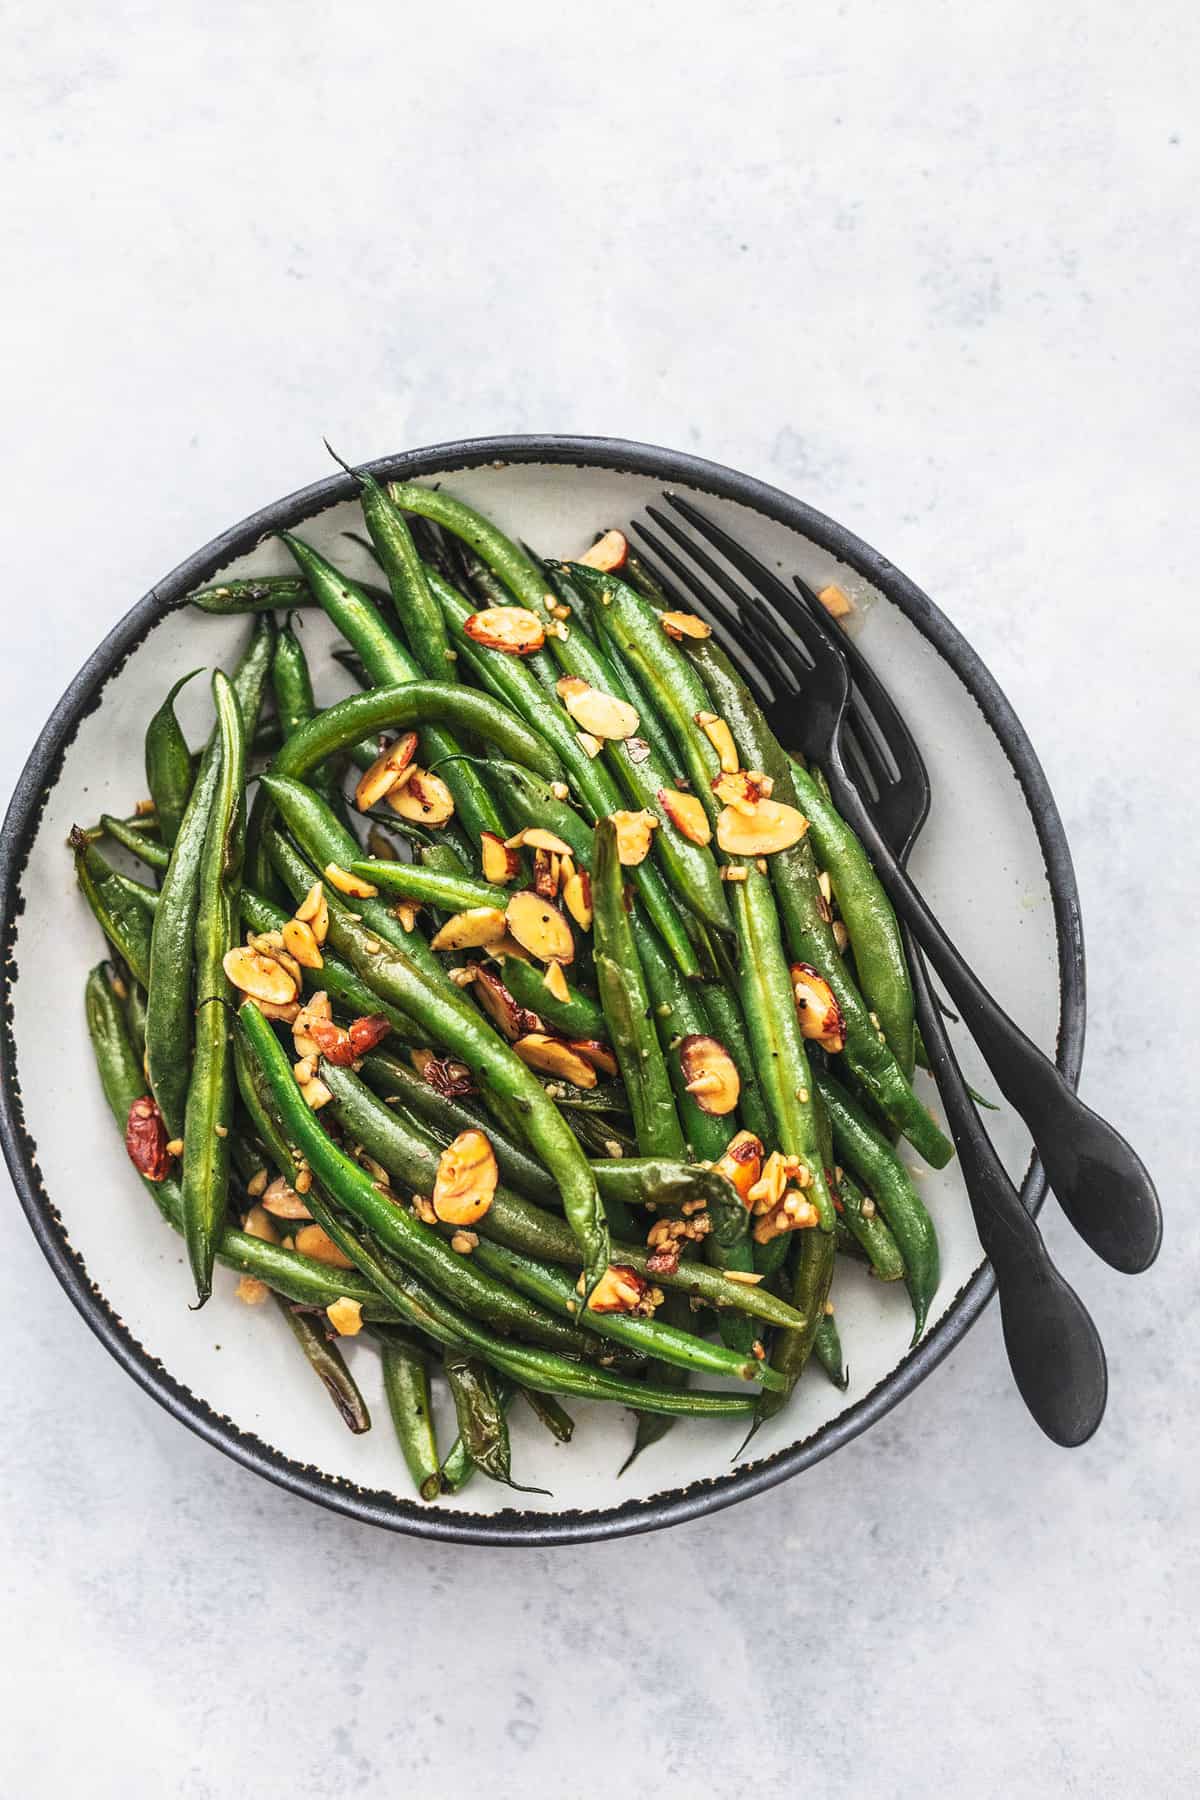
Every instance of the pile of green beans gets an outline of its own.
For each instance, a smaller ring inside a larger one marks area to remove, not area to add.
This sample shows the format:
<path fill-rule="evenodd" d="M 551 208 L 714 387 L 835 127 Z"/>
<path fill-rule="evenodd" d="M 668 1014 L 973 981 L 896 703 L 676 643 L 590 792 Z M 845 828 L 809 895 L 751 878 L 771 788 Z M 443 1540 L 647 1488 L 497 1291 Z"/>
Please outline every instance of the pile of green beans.
<path fill-rule="evenodd" d="M 104 1093 L 147 1191 L 186 1246 L 197 1305 L 209 1300 L 217 1266 L 233 1269 L 247 1304 L 268 1300 L 350 1431 L 370 1430 L 371 1416 L 345 1351 L 355 1339 L 379 1356 L 381 1390 L 415 1494 L 425 1503 L 460 1491 L 476 1473 L 514 1487 L 511 1410 L 519 1397 L 559 1443 L 572 1439 L 571 1397 L 630 1408 L 638 1420 L 630 1461 L 682 1419 L 731 1418 L 753 1427 L 784 1408 L 809 1360 L 843 1390 L 850 1380 L 830 1293 L 854 1268 L 907 1289 L 919 1337 L 939 1283 L 937 1235 L 894 1139 L 941 1167 L 950 1147 L 912 1089 L 915 1043 L 911 987 L 894 916 L 862 848 L 834 807 L 820 773 L 788 755 L 702 621 L 673 622 L 632 556 L 622 570 L 539 560 L 446 490 L 360 476 L 365 546 L 379 565 L 380 586 L 356 582 L 301 536 L 280 534 L 297 573 L 232 578 L 193 597 L 205 613 L 253 616 L 236 668 L 210 674 L 215 724 L 198 754 L 187 743 L 174 703 L 197 669 L 175 677 L 145 728 L 146 801 L 70 835 L 79 889 L 109 948 L 86 982 L 86 1017 Z M 757 775 L 807 822 L 800 838 L 760 854 L 728 851 L 729 779 Z M 320 708 L 295 612 L 323 610 L 361 691 Z M 816 981 L 842 1034 L 812 1028 L 803 983 Z M 439 1387 L 458 1428 L 448 1447 L 438 1443 Z"/>

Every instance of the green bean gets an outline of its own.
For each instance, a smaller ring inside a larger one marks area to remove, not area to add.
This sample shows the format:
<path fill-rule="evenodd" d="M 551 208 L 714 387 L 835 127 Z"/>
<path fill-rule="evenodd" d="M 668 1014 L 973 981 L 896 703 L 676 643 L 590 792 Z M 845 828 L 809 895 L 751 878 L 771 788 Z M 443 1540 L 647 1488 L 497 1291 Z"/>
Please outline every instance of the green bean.
<path fill-rule="evenodd" d="M 278 631 L 271 669 L 271 679 L 282 742 L 310 722 L 317 712 L 310 669 L 303 646 L 289 618 Z M 312 773 L 312 785 L 333 805 L 341 798 L 338 785 L 331 766 L 327 764 Z"/>
<path fill-rule="evenodd" d="M 444 1367 L 454 1404 L 462 1442 L 474 1465 L 491 1479 L 520 1491 L 548 1492 L 543 1489 L 528 1489 L 512 1480 L 510 1442 L 503 1401 L 497 1378 L 486 1362 L 462 1353 L 446 1353 Z"/>
<path fill-rule="evenodd" d="M 436 1499 L 442 1489 L 427 1358 L 397 1334 L 379 1332 L 384 1387 L 392 1420 L 403 1457 L 419 1497 L 426 1502 Z"/>
<path fill-rule="evenodd" d="M 439 1472 L 442 1493 L 459 1493 L 476 1472 L 476 1465 L 466 1448 L 460 1434 L 455 1440 L 443 1461 Z M 501 1376 L 499 1380 L 499 1389 L 502 1406 L 506 1412 L 510 1410 L 518 1390 L 513 1383 Z M 527 1400 L 531 1396 L 526 1392 Z"/>
<path fill-rule="evenodd" d="M 535 1415 L 557 1441 L 561 1443 L 570 1443 L 574 1435 L 575 1423 L 573 1419 L 553 1396 L 522 1388 L 520 1393 Z"/>
<path fill-rule="evenodd" d="M 461 874 L 444 872 L 426 865 L 366 859 L 353 861 L 349 866 L 354 874 L 406 900 L 429 905 L 451 914 L 477 908 L 486 908 L 504 911 L 510 897 L 504 888 Z"/>
<path fill-rule="evenodd" d="M 72 833 L 77 882 L 92 913 L 108 941 L 116 949 L 136 980 L 144 986 L 148 983 L 151 952 L 151 916 L 138 897 L 130 892 L 130 878 L 120 875 L 81 833 Z"/>
<path fill-rule="evenodd" d="M 629 1453 L 618 1469 L 618 1476 L 623 1475 L 642 1453 L 664 1437 L 674 1427 L 675 1419 L 661 1414 L 638 1412 L 634 1441 Z M 661 1386 L 683 1391 L 689 1380 L 688 1371 L 678 1365 L 653 1361 L 647 1365 L 646 1378 Z M 685 1331 L 693 1316 L 686 1296 L 677 1292 L 668 1292 L 661 1312 L 664 1322 Z"/>
<path fill-rule="evenodd" d="M 232 1121 L 234 1088 L 228 1010 L 233 991 L 223 969 L 223 957 L 239 942 L 239 902 L 243 852 L 245 751 L 241 711 L 233 686 L 219 669 L 212 683 L 220 737 L 218 772 L 199 870 L 199 888 L 195 938 L 196 1014 L 193 1064 L 186 1099 L 182 1183 L 184 1235 L 200 1305 L 210 1296 L 215 1255 L 227 1207 L 230 1162 L 228 1136 Z"/>
<path fill-rule="evenodd" d="M 871 1193 L 894 1237 L 904 1261 L 905 1281 L 913 1308 L 915 1325 L 912 1343 L 920 1339 L 939 1280 L 940 1262 L 935 1228 L 909 1174 L 890 1143 L 843 1087 L 827 1074 L 818 1073 L 817 1084 L 832 1121 L 834 1143 L 840 1160 L 849 1166 Z"/>
<path fill-rule="evenodd" d="M 898 1245 L 882 1213 L 870 1199 L 844 1169 L 838 1177 L 839 1225 L 844 1227 L 856 1248 L 866 1259 L 874 1276 L 883 1281 L 902 1280 L 905 1273 L 905 1264 Z"/>
<path fill-rule="evenodd" d="M 802 1316 L 804 1323 L 798 1328 L 777 1333 L 772 1347 L 771 1365 L 784 1379 L 784 1391 L 764 1391 L 758 1403 L 757 1422 L 761 1422 L 775 1414 L 785 1402 L 806 1366 L 823 1320 L 835 1263 L 836 1241 L 834 1233 L 815 1228 L 791 1234 L 798 1240 L 791 1253 L 793 1266 L 791 1296 L 792 1305 Z"/>
<path fill-rule="evenodd" d="M 546 599 L 552 598 L 546 581 L 534 561 L 488 520 L 465 503 L 455 499 L 443 489 L 429 489 L 414 483 L 391 483 L 388 490 L 391 500 L 399 508 L 432 521 L 467 544 L 498 577 L 517 602 L 541 616 Z"/>
<path fill-rule="evenodd" d="M 145 734 L 145 770 L 150 795 L 155 805 L 161 837 L 168 848 L 174 845 L 189 799 L 194 777 L 192 757 L 174 711 L 174 702 L 179 693 L 201 670 L 196 669 L 182 677 L 173 685 L 159 709 L 151 718 Z"/>
<path fill-rule="evenodd" d="M 672 1094 L 669 1074 L 650 1019 L 650 1002 L 631 920 L 625 908 L 624 874 L 618 856 L 616 827 L 610 819 L 602 819 L 596 826 L 592 870 L 593 927 L 597 976 L 609 1037 L 629 1096 L 638 1147 L 642 1154 L 684 1159 L 684 1139 Z"/>
<path fill-rule="evenodd" d="M 515 955 L 503 957 L 501 973 L 503 981 L 517 1003 L 538 1014 L 550 1029 L 574 1040 L 606 1040 L 606 1027 L 603 1012 L 598 1004 L 572 984 L 567 982 L 567 1001 L 558 1000 L 546 987 L 543 972 Z"/>
<path fill-rule="evenodd" d="M 849 1373 L 845 1363 L 838 1329 L 832 1313 L 825 1313 L 819 1321 L 814 1339 L 813 1353 L 834 1386 L 840 1391 L 845 1391 L 849 1384 Z"/>
<path fill-rule="evenodd" d="M 138 1059 L 143 1059 L 145 1054 L 145 1023 L 146 991 L 131 973 L 124 984 L 126 991 L 123 1001 L 125 1022 Z"/>
<path fill-rule="evenodd" d="M 155 841 L 148 832 L 135 830 L 129 821 L 120 819 L 105 813 L 100 820 L 100 830 L 103 835 L 111 838 L 151 868 L 161 870 L 169 866 L 170 852 L 166 846 Z"/>
<path fill-rule="evenodd" d="M 230 580 L 191 595 L 191 604 L 209 613 L 223 615 L 282 610 L 316 604 L 311 591 L 303 580 L 290 576 L 262 576 Z"/>
<path fill-rule="evenodd" d="M 220 775 L 220 739 L 216 727 L 202 757 L 189 802 L 163 881 L 151 939 L 146 1030 L 147 1064 L 152 1089 L 171 1138 L 183 1136 L 189 1071 L 192 1059 L 192 974 L 201 864 L 207 827 Z M 258 620 L 232 680 L 246 733 L 250 733 L 257 717 L 273 651 L 274 625 L 268 615 Z"/>
<path fill-rule="evenodd" d="M 387 579 L 395 609 L 415 657 L 428 677 L 437 680 L 457 679 L 456 662 L 440 610 L 429 590 L 422 561 L 403 513 L 380 484 L 370 474 L 356 471 L 363 516 L 376 557 Z"/>
<path fill-rule="evenodd" d="M 325 1388 L 341 1418 L 351 1432 L 357 1435 L 371 1430 L 369 1409 L 338 1347 L 311 1318 L 276 1294 L 274 1298 L 305 1358 Z"/>
<path fill-rule="evenodd" d="M 567 843 L 578 866 L 586 870 L 590 865 L 593 835 L 592 829 L 568 801 L 555 793 L 549 781 L 516 763 L 495 758 L 488 765 L 497 775 L 505 811 L 515 832 L 530 827 L 539 827 L 550 831 Z"/>

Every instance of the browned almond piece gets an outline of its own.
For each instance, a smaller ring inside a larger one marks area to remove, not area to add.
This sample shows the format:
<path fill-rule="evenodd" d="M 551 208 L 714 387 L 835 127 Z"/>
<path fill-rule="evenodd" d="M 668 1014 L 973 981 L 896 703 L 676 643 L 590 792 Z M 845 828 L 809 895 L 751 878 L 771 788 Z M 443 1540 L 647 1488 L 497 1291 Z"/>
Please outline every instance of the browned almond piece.
<path fill-rule="evenodd" d="M 320 1226 L 314 1223 L 304 1226 L 295 1234 L 294 1247 L 296 1251 L 331 1266 L 349 1268 L 353 1266 L 351 1260 Z"/>
<path fill-rule="evenodd" d="M 398 815 L 413 822 L 432 827 L 444 826 L 454 814 L 454 801 L 449 789 L 440 777 L 425 770 L 414 771 L 402 787 L 391 791 L 387 796 L 387 803 Z"/>
<path fill-rule="evenodd" d="M 567 909 L 578 926 L 585 931 L 591 928 L 593 913 L 590 878 L 587 872 L 580 870 L 572 873 L 567 879 L 563 888 L 562 897 Z"/>
<path fill-rule="evenodd" d="M 747 1190 L 746 1201 L 751 1210 L 757 1214 L 768 1211 L 779 1203 L 787 1186 L 788 1168 L 787 1160 L 781 1152 L 775 1151 L 768 1156 L 762 1166 L 758 1179 Z"/>
<path fill-rule="evenodd" d="M 854 612 L 854 603 L 842 588 L 836 584 L 830 584 L 818 591 L 817 598 L 835 620 L 844 617 Z"/>
<path fill-rule="evenodd" d="M 594 1068 L 564 1040 L 543 1032 L 528 1034 L 515 1042 L 512 1049 L 530 1067 L 541 1073 L 568 1081 L 581 1088 L 594 1088 L 598 1082 Z"/>
<path fill-rule="evenodd" d="M 344 1296 L 325 1308 L 326 1316 L 339 1336 L 356 1336 L 363 1328 L 362 1305 L 360 1301 Z"/>
<path fill-rule="evenodd" d="M 519 945 L 540 961 L 572 962 L 574 955 L 574 940 L 569 923 L 555 904 L 529 889 L 517 891 L 510 901 L 505 915 L 509 932 Z"/>
<path fill-rule="evenodd" d="M 483 879 L 493 885 L 506 885 L 517 877 L 520 871 L 520 859 L 515 849 L 510 848 L 494 833 L 486 830 L 481 833 L 481 855 Z"/>
<path fill-rule="evenodd" d="M 624 565 L 628 551 L 628 544 L 625 535 L 617 529 L 609 529 L 586 553 L 577 559 L 580 563 L 604 572 L 615 572 Z"/>
<path fill-rule="evenodd" d="M 560 963 L 552 962 L 547 965 L 543 979 L 543 984 L 551 995 L 562 1004 L 567 1004 L 570 998 L 568 985 Z"/>
<path fill-rule="evenodd" d="M 799 810 L 787 804 L 768 800 L 760 801 L 750 814 L 728 806 L 719 814 L 717 825 L 717 842 L 728 855 L 750 857 L 765 856 L 787 848 L 799 841 L 808 829 L 808 821 Z"/>
<path fill-rule="evenodd" d="M 731 1139 L 724 1153 L 713 1165 L 714 1171 L 725 1176 L 735 1188 L 745 1205 L 749 1205 L 749 1192 L 761 1175 L 764 1147 L 760 1139 L 749 1131 L 741 1130 Z"/>
<path fill-rule="evenodd" d="M 717 754 L 721 770 L 727 772 L 735 772 L 739 766 L 739 756 L 728 724 L 721 718 L 706 714 L 697 716 L 697 721 L 701 726 Z"/>
<path fill-rule="evenodd" d="M 657 816 L 647 810 L 637 812 L 619 811 L 610 816 L 615 827 L 619 862 L 624 866 L 632 867 L 641 863 L 649 852 L 652 832 L 660 825 Z"/>
<path fill-rule="evenodd" d="M 431 948 L 437 951 L 451 951 L 483 947 L 498 942 L 506 933 L 506 915 L 497 908 L 477 907 L 465 910 L 447 919 L 431 941 Z"/>
<path fill-rule="evenodd" d="M 711 636 L 712 630 L 711 626 L 696 615 L 690 613 L 677 611 L 669 611 L 661 614 L 660 621 L 662 628 L 667 635 L 677 641 L 686 638 L 701 640 Z"/>
<path fill-rule="evenodd" d="M 737 770 L 733 772 L 724 772 L 711 782 L 712 789 L 718 798 L 739 810 L 750 812 L 763 800 L 771 796 L 773 789 L 773 779 L 758 771 Z"/>
<path fill-rule="evenodd" d="M 555 853 L 539 848 L 534 853 L 533 889 L 538 895 L 548 900 L 556 899 L 558 889 L 555 862 Z"/>
<path fill-rule="evenodd" d="M 330 862 L 324 868 L 323 875 L 339 892 L 350 897 L 359 898 L 368 898 L 377 897 L 379 890 L 375 885 L 351 872 L 334 862 Z"/>
<path fill-rule="evenodd" d="M 253 999 L 277 1005 L 287 1005 L 296 999 L 299 983 L 288 969 L 274 957 L 245 946 L 237 946 L 226 953 L 223 959 L 224 972 L 233 986 Z"/>
<path fill-rule="evenodd" d="M 614 1079 L 618 1073 L 618 1065 L 615 1056 L 607 1045 L 598 1040 L 570 1040 L 570 1048 L 586 1060 L 599 1072 Z"/>
<path fill-rule="evenodd" d="M 396 787 L 412 760 L 418 741 L 416 732 L 408 731 L 386 745 L 376 760 L 360 777 L 355 790 L 355 802 L 358 809 L 365 812 L 377 804 Z"/>
<path fill-rule="evenodd" d="M 442 1222 L 461 1226 L 469 1225 L 482 1218 L 491 1206 L 498 1182 L 498 1166 L 490 1141 L 482 1130 L 470 1129 L 459 1134 L 440 1156 L 432 1196 L 434 1211 Z"/>
<path fill-rule="evenodd" d="M 283 936 L 286 949 L 303 968 L 318 969 L 323 966 L 323 958 L 312 927 L 296 918 L 291 918 L 283 925 Z"/>
<path fill-rule="evenodd" d="M 588 1309 L 597 1313 L 632 1312 L 636 1310 L 647 1291 L 648 1283 L 633 1269 L 625 1265 L 610 1265 L 600 1279 L 588 1299 Z"/>
<path fill-rule="evenodd" d="M 791 965 L 790 974 L 800 1027 L 804 1037 L 816 1041 L 829 1053 L 838 1053 L 845 1047 L 845 1030 L 842 1012 L 830 985 L 812 965 L 798 962 Z"/>
<path fill-rule="evenodd" d="M 267 1187 L 262 1197 L 261 1206 L 264 1212 L 274 1217 L 295 1220 L 309 1220 L 312 1215 L 305 1201 L 282 1176 L 278 1176 Z"/>
<path fill-rule="evenodd" d="M 626 702 L 569 676 L 558 681 L 557 688 L 565 708 L 581 729 L 597 739 L 616 741 L 627 739 L 635 735 L 640 723 L 636 710 Z"/>
<path fill-rule="evenodd" d="M 504 606 L 490 608 L 472 615 L 464 621 L 463 630 L 467 636 L 487 648 L 519 656 L 529 655 L 541 649 L 545 641 L 544 626 L 534 613 L 522 607 Z"/>
<path fill-rule="evenodd" d="M 706 846 L 712 839 L 712 830 L 702 804 L 694 795 L 680 793 L 676 790 L 660 789 L 657 794 L 657 800 L 672 825 L 686 838 L 697 845 Z"/>
<path fill-rule="evenodd" d="M 478 1002 L 505 1037 L 512 1041 L 529 1032 L 542 1030 L 542 1022 L 537 1015 L 519 1003 L 494 971 L 482 963 L 470 965 L 477 971 L 473 989 Z"/>
<path fill-rule="evenodd" d="M 735 1109 L 740 1093 L 740 1076 L 730 1054 L 717 1039 L 703 1034 L 692 1034 L 683 1038 L 679 1048 L 680 1061 L 687 1089 L 702 1111 L 721 1117 Z"/>
<path fill-rule="evenodd" d="M 506 841 L 506 849 L 517 850 L 523 847 L 543 850 L 561 855 L 570 853 L 570 846 L 554 833 L 540 827 L 526 827 Z"/>

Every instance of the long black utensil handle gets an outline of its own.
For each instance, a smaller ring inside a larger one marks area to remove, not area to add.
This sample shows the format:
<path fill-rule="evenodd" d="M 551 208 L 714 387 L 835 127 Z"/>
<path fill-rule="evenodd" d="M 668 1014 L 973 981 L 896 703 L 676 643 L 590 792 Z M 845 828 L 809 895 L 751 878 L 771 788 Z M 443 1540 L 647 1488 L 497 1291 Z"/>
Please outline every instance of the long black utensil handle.
<path fill-rule="evenodd" d="M 921 1033 L 950 1126 L 980 1241 L 995 1271 L 1005 1345 L 1014 1380 L 1031 1416 L 1053 1443 L 1074 1448 L 1090 1440 L 1104 1416 L 1108 1387 L 1106 1358 L 1100 1336 L 1082 1301 L 1053 1264 L 1040 1232 L 1004 1168 L 972 1102 L 932 992 L 923 959 L 906 930 L 905 939 Z"/>
<path fill-rule="evenodd" d="M 1079 1099 L 1056 1066 L 1013 1022 L 973 973 L 881 836 L 841 759 L 840 747 L 834 744 L 827 771 L 838 808 L 862 839 L 900 916 L 926 952 L 1004 1094 L 1029 1128 L 1051 1187 L 1071 1224 L 1099 1257 L 1121 1272 L 1138 1273 L 1150 1267 L 1158 1253 L 1162 1232 L 1161 1207 L 1147 1170 L 1126 1140 Z"/>

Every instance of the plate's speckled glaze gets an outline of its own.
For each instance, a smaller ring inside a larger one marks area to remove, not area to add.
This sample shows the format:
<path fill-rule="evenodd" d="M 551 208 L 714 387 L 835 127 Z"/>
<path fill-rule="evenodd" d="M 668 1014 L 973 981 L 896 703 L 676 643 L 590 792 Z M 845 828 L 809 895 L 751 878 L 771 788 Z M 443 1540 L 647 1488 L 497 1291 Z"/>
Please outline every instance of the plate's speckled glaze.
<path fill-rule="evenodd" d="M 76 1306 L 131 1374 L 188 1425 L 240 1460 L 307 1497 L 398 1529 L 478 1542 L 557 1542 L 649 1529 L 719 1507 L 794 1473 L 868 1426 L 926 1375 L 975 1319 L 992 1289 L 954 1171 L 922 1178 L 943 1244 L 943 1287 L 924 1343 L 910 1352 L 904 1294 L 869 1283 L 857 1268 L 839 1269 L 836 1297 L 852 1383 L 843 1397 L 813 1371 L 789 1410 L 756 1438 L 745 1461 L 734 1464 L 741 1428 L 682 1424 L 617 1481 L 630 1421 L 608 1409 L 579 1407 L 575 1443 L 563 1449 L 518 1415 L 513 1440 L 520 1479 L 551 1488 L 550 1497 L 514 1497 L 479 1480 L 461 1497 L 424 1508 L 409 1498 L 369 1350 L 355 1356 L 378 1425 L 368 1436 L 352 1439 L 298 1360 L 281 1320 L 235 1302 L 228 1275 L 203 1313 L 191 1314 L 183 1253 L 133 1180 L 95 1080 L 81 1014 L 82 977 L 101 952 L 95 927 L 76 893 L 64 840 L 71 823 L 137 798 L 144 721 L 175 674 L 234 654 L 246 622 L 210 620 L 184 607 L 188 592 L 219 575 L 284 569 L 285 557 L 263 532 L 296 525 L 353 572 L 367 573 L 365 555 L 343 537 L 356 514 L 349 479 L 340 475 L 271 506 L 188 560 L 130 612 L 84 666 L 44 730 L 17 788 L 0 843 L 7 1002 L 0 1041 L 0 1127 L 13 1178 L 37 1237 Z M 837 578 L 859 601 L 862 647 L 882 670 L 918 734 L 934 780 L 935 805 L 913 871 L 986 981 L 1074 1081 L 1079 1071 L 1084 1026 L 1083 963 L 1075 886 L 1060 821 L 1029 742 L 986 670 L 936 608 L 885 560 L 821 515 L 750 479 L 680 454 L 599 439 L 485 439 L 421 451 L 373 465 L 380 475 L 441 479 L 549 554 L 576 554 L 599 525 L 628 522 L 667 485 L 694 493 L 760 555 L 817 583 Z M 323 619 L 305 614 L 305 637 L 322 701 L 346 691 Z M 1028 1153 L 1023 1133 L 1004 1113 L 990 1116 L 998 1145 L 1015 1171 Z M 199 735 L 207 698 L 197 682 L 180 701 L 184 723 Z M 1041 1172 L 1032 1164 L 1023 1189 L 1031 1206 L 1041 1201 Z M 988 1078 L 964 1047 L 966 1075 L 986 1091 Z"/>

